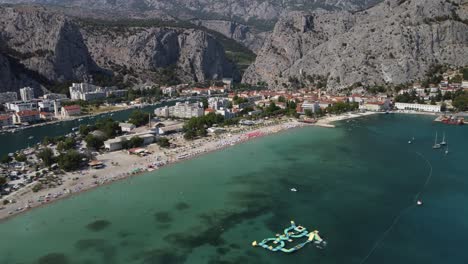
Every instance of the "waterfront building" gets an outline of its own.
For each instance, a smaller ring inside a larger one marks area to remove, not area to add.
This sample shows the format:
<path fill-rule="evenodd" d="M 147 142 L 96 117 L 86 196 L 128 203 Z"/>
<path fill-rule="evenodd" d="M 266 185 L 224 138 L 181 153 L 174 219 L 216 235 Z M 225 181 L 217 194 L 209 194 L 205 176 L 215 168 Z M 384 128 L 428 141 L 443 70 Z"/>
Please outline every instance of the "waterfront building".
<path fill-rule="evenodd" d="M 184 124 L 182 122 L 181 124 L 177 124 L 166 126 L 164 126 L 158 127 L 158 134 L 162 135 L 174 133 L 181 132 L 183 129 Z"/>
<path fill-rule="evenodd" d="M 422 104 L 404 103 L 395 103 L 395 109 L 400 110 L 422 111 L 425 112 L 441 112 L 441 106 L 439 105 L 430 105 Z"/>
<path fill-rule="evenodd" d="M 30 101 L 26 102 L 20 101 L 17 101 L 13 102 L 9 102 L 5 104 L 6 108 L 9 110 L 17 112 L 28 110 L 33 110 L 37 109 L 38 105 L 36 101 Z"/>
<path fill-rule="evenodd" d="M 176 105 L 169 107 L 166 106 L 161 108 L 156 108 L 154 112 L 156 116 L 165 117 L 165 118 L 169 117 L 186 118 L 199 117 L 204 115 L 204 108 L 200 107 L 198 103 L 191 103 L 187 102 L 183 103 L 178 102 Z"/>
<path fill-rule="evenodd" d="M 367 102 L 363 104 L 359 105 L 359 109 L 362 110 L 369 111 L 380 112 L 385 111 L 389 109 L 389 105 L 385 102 L 381 102 L 379 101 L 377 102 Z"/>
<path fill-rule="evenodd" d="M 13 102 L 18 100 L 17 93 L 15 92 L 3 92 L 5 93 L 0 93 L 0 104 L 8 103 L 9 102 Z"/>
<path fill-rule="evenodd" d="M 53 120 L 55 116 L 54 113 L 48 112 L 40 112 L 40 119 L 45 120 Z"/>
<path fill-rule="evenodd" d="M 6 115 L 0 115 L 0 127 L 9 126 L 13 124 L 13 119 L 11 115 L 10 115 L 4 114 Z"/>
<path fill-rule="evenodd" d="M 62 118 L 68 118 L 72 116 L 76 116 L 81 114 L 81 107 L 78 105 L 72 105 L 70 106 L 63 106 L 61 109 L 61 114 Z"/>
<path fill-rule="evenodd" d="M 41 100 L 43 101 L 38 102 L 38 107 L 40 111 L 49 112 L 54 112 L 55 106 L 56 104 L 59 109 L 61 106 L 61 105 L 60 101 L 56 101 L 44 99 L 45 100 Z"/>
<path fill-rule="evenodd" d="M 40 120 L 40 115 L 39 111 L 35 110 L 24 110 L 18 112 L 13 115 L 13 121 L 15 124 L 28 123 L 32 122 L 36 122 Z"/>
<path fill-rule="evenodd" d="M 107 140 L 104 142 L 104 146 L 107 151 L 114 151 L 119 150 L 123 148 L 122 143 L 122 141 L 129 140 L 133 137 L 138 137 L 142 139 L 143 139 L 143 145 L 147 145 L 155 142 L 155 135 L 148 133 L 142 133 L 144 134 L 130 135 L 122 136 Z"/>
<path fill-rule="evenodd" d="M 20 96 L 22 101 L 32 101 L 30 100 L 34 99 L 34 89 L 29 87 L 25 87 L 20 89 Z"/>
<path fill-rule="evenodd" d="M 312 102 L 304 101 L 301 106 L 303 112 L 307 111 L 305 110 L 309 110 L 313 113 L 316 113 L 320 108 L 320 104 L 317 102 Z"/>
<path fill-rule="evenodd" d="M 81 100 L 88 101 L 105 98 L 111 96 L 120 97 L 125 96 L 128 90 L 119 90 L 114 87 L 102 87 L 87 83 L 73 83 L 69 88 L 71 100 Z"/>
<path fill-rule="evenodd" d="M 136 126 L 130 123 L 119 123 L 119 125 L 121 128 L 122 132 L 131 132 L 132 130 L 136 128 Z"/>

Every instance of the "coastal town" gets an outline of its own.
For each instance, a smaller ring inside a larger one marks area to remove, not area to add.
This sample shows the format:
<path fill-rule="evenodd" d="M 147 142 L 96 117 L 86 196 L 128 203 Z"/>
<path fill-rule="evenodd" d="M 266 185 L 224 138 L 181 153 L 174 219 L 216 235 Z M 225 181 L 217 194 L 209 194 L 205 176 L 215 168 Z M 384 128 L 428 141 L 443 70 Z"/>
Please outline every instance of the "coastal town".
<path fill-rule="evenodd" d="M 127 109 L 146 102 L 154 102 L 154 110 L 150 113 L 135 108 L 128 120 L 97 119 L 94 125 L 81 125 L 66 135 L 55 138 L 45 138 L 34 146 L 4 155 L 0 165 L 0 189 L 1 195 L 0 218 L 4 218 L 69 195 L 124 178 L 160 168 L 198 155 L 230 146 L 258 137 L 296 127 L 313 125 L 325 127 L 334 127 L 332 122 L 377 113 L 387 113 L 391 112 L 432 114 L 436 120 L 452 124 L 463 124 L 465 106 L 456 99 L 468 93 L 468 81 L 453 82 L 461 73 L 456 71 L 447 75 L 436 85 L 425 86 L 415 83 L 391 95 L 382 90 L 370 91 L 364 87 L 355 87 L 345 92 L 332 92 L 320 89 L 305 88 L 294 90 L 236 89 L 228 78 L 219 83 L 200 87 L 193 85 L 177 85 L 157 88 L 158 92 L 126 101 L 129 91 L 100 87 L 87 83 L 73 83 L 69 88 L 70 95 L 60 94 L 46 94 L 36 99 L 33 89 L 26 87 L 20 90 L 20 100 L 11 92 L 0 95 L 4 107 L 0 122 L 3 131 L 14 131 L 19 128 L 26 128 L 39 122 L 52 121 L 58 122 L 84 116 L 83 109 L 97 100 L 103 100 L 101 106 L 114 109 Z M 106 98 L 121 98 L 118 103 L 108 104 Z M 159 95 L 155 103 L 155 94 Z"/>

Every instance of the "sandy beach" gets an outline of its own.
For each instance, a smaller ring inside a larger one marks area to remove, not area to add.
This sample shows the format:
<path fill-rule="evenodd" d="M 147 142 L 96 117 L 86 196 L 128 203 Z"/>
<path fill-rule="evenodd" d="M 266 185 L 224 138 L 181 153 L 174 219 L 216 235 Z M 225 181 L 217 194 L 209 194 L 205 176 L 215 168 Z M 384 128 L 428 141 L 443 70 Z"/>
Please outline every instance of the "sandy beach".
<path fill-rule="evenodd" d="M 288 120 L 286 121 L 268 121 L 256 126 L 231 128 L 225 133 L 191 141 L 186 141 L 181 134 L 177 134 L 169 136 L 171 143 L 175 144 L 176 148 L 164 149 L 153 143 L 145 148 L 151 153 L 143 157 L 128 154 L 127 150 L 105 153 L 96 157 L 106 165 L 101 169 L 87 169 L 75 172 L 67 173 L 62 177 L 63 184 L 59 186 L 34 192 L 32 190 L 33 183 L 19 191 L 3 198 L 14 202 L 0 207 L 0 221 L 37 207 L 43 206 L 63 198 L 123 179 L 136 176 L 146 172 L 150 172 L 172 164 L 241 143 L 260 137 L 299 127 L 310 126 L 311 124 L 302 123 L 297 121 Z M 324 117 L 312 125 L 329 128 L 334 127 L 333 122 L 376 114 L 373 112 L 365 113 L 350 113 L 342 115 Z"/>

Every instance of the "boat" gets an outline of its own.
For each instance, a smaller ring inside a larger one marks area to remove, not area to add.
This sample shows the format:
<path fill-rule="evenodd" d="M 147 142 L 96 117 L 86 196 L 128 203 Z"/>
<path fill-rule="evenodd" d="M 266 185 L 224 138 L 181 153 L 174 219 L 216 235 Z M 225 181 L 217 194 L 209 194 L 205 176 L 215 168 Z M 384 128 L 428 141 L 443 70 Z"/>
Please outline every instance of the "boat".
<path fill-rule="evenodd" d="M 420 200 L 418 200 L 417 203 L 418 206 L 422 206 L 423 204 L 424 203 Z"/>
<path fill-rule="evenodd" d="M 28 139 L 30 139 L 30 140 L 34 138 L 34 136 L 29 136 Z"/>
<path fill-rule="evenodd" d="M 464 125 L 464 118 L 462 118 L 458 119 L 454 117 L 446 117 L 441 120 L 441 122 L 445 124 L 454 125 Z"/>
<path fill-rule="evenodd" d="M 441 142 L 440 143 L 441 146 L 445 146 L 446 145 L 445 136 L 445 132 L 443 135 L 443 138 Z"/>
<path fill-rule="evenodd" d="M 293 192 L 297 192 L 297 190 L 298 189 L 294 188 L 289 189 Z"/>
<path fill-rule="evenodd" d="M 437 142 L 437 131 L 436 133 L 435 142 L 433 146 L 433 149 L 440 149 L 441 147 L 442 146 L 438 143 Z"/>
<path fill-rule="evenodd" d="M 445 155 L 447 155 L 449 153 L 448 146 L 448 142 L 446 145 Z"/>

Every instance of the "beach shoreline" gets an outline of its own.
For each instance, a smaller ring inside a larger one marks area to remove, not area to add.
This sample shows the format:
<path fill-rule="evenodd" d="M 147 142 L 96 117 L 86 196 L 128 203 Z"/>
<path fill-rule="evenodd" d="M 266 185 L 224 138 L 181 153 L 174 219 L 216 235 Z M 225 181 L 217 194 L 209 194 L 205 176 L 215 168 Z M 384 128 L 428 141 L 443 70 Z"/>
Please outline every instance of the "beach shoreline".
<path fill-rule="evenodd" d="M 163 168 L 167 169 L 176 164 L 197 158 L 203 155 L 226 149 L 233 146 L 249 142 L 258 138 L 272 135 L 296 128 L 309 127 L 317 127 L 334 128 L 333 122 L 362 117 L 377 114 L 373 112 L 366 112 L 323 117 L 314 124 L 309 124 L 296 121 L 280 121 L 261 127 L 249 127 L 236 134 L 222 134 L 221 137 L 215 136 L 195 140 L 186 145 L 173 149 L 163 149 L 154 144 L 146 147 L 154 152 L 148 156 L 142 157 L 130 155 L 124 151 L 119 151 L 102 154 L 97 158 L 107 164 L 104 169 L 88 169 L 77 172 L 66 173 L 63 177 L 64 181 L 63 185 L 55 188 L 45 189 L 35 193 L 30 188 L 11 195 L 4 199 L 12 200 L 16 202 L 1 206 L 0 214 L 0 222 L 6 221 L 16 216 L 53 203 L 60 200 L 67 199 L 102 186 L 148 173 Z M 164 164 L 153 169 L 152 165 L 157 163 Z"/>

